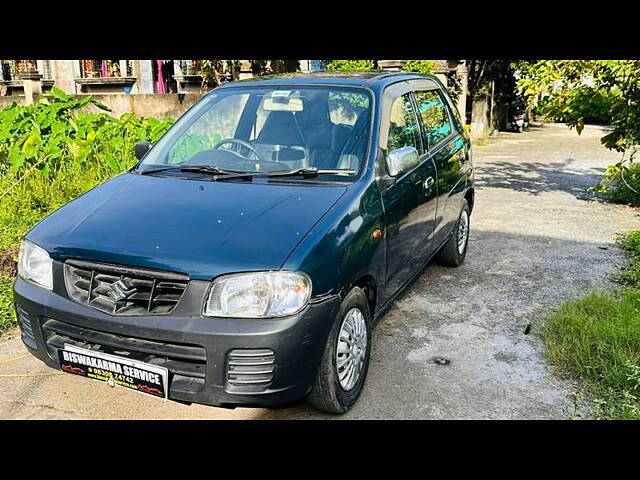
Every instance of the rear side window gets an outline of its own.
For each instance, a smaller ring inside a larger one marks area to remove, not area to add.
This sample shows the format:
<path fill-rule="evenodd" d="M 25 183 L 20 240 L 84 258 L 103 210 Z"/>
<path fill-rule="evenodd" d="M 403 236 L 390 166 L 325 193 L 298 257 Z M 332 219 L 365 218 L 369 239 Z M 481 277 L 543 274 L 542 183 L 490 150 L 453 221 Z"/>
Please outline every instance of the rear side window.
<path fill-rule="evenodd" d="M 390 127 L 388 137 L 388 152 L 393 150 L 409 146 L 416 148 L 418 152 L 422 152 L 419 129 L 414 111 L 409 94 L 406 94 L 394 100 L 391 108 L 390 121 Z"/>
<path fill-rule="evenodd" d="M 445 103 L 443 99 L 437 90 L 431 90 L 429 91 L 418 91 L 414 93 L 420 116 L 425 129 L 429 146 L 434 147 L 441 141 L 452 133 L 453 127 Z"/>

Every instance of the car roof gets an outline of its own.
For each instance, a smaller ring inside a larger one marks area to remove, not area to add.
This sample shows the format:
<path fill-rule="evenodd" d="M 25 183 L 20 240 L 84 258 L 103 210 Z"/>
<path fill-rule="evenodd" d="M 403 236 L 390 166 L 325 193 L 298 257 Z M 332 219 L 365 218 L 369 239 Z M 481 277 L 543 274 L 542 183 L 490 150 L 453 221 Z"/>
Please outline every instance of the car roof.
<path fill-rule="evenodd" d="M 271 75 L 225 83 L 217 88 L 230 88 L 242 86 L 314 85 L 355 86 L 362 87 L 379 88 L 394 83 L 402 81 L 422 78 L 426 78 L 437 81 L 434 76 L 408 72 L 394 72 L 374 71 L 346 73 L 323 71 L 322 72 L 306 73 L 293 73 L 287 74 Z"/>

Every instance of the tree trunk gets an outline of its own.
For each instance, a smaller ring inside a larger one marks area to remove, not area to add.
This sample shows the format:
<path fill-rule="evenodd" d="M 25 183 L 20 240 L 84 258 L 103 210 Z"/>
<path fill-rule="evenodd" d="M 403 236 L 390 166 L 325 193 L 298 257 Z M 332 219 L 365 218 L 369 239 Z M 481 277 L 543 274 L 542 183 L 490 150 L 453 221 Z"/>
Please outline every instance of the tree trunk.
<path fill-rule="evenodd" d="M 490 114 L 490 94 L 484 91 L 473 94 L 472 99 L 471 122 L 471 137 L 474 139 L 478 139 L 486 137 L 490 132 L 489 118 Z"/>
<path fill-rule="evenodd" d="M 457 107 L 463 124 L 467 124 L 466 108 L 467 104 L 468 88 L 468 70 L 467 65 L 463 64 L 458 67 L 457 73 L 460 83 L 460 92 L 459 96 L 457 100 Z"/>

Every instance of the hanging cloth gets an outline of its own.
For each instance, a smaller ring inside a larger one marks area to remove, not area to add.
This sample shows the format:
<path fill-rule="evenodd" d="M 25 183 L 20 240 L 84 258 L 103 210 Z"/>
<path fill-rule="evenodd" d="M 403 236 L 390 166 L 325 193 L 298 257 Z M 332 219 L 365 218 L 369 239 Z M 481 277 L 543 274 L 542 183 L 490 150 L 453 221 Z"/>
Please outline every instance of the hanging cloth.
<path fill-rule="evenodd" d="M 157 89 L 156 89 L 158 94 L 165 94 L 166 90 L 164 78 L 162 71 L 163 64 L 163 60 L 156 60 L 157 70 Z"/>

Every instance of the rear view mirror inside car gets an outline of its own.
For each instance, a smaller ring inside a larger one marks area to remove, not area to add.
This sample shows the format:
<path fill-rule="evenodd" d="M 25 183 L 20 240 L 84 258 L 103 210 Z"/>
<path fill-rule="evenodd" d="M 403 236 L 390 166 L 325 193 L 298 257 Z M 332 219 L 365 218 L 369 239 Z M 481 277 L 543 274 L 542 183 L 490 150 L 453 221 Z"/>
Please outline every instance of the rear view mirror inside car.
<path fill-rule="evenodd" d="M 302 99 L 298 98 L 288 98 L 284 96 L 273 96 L 264 99 L 263 108 L 266 111 L 283 111 L 296 112 L 303 111 L 303 103 Z"/>

